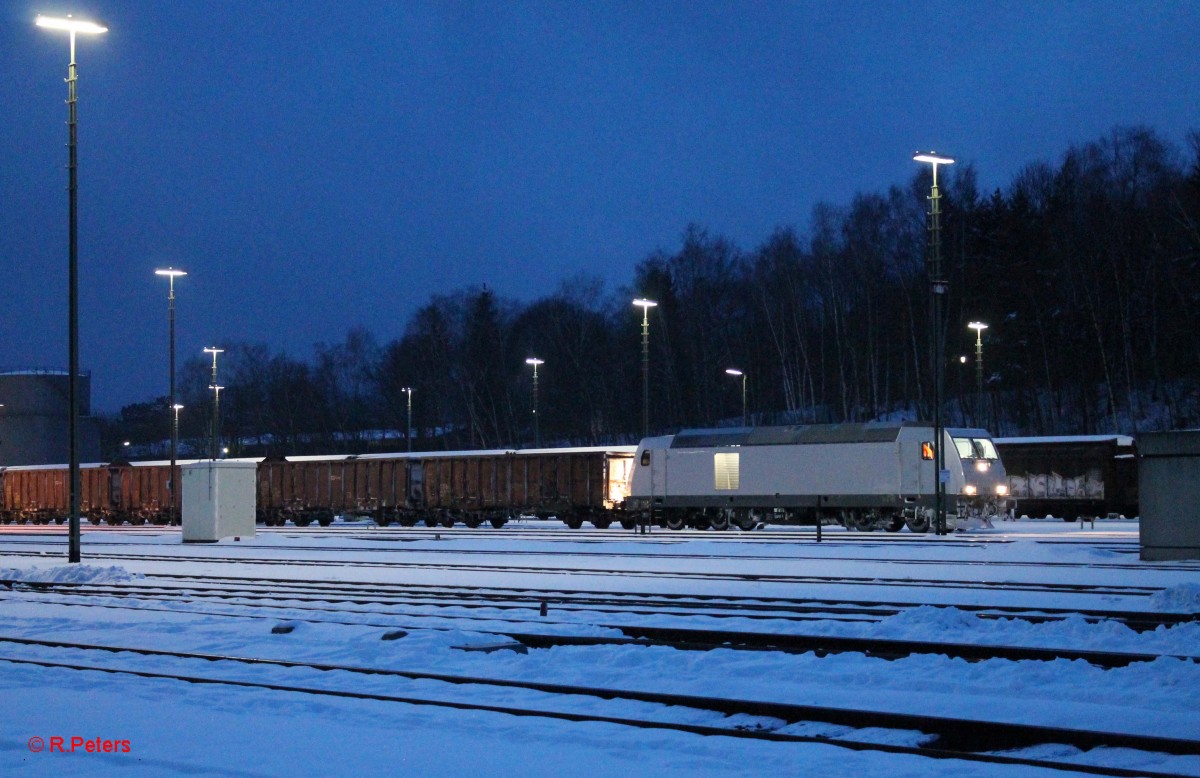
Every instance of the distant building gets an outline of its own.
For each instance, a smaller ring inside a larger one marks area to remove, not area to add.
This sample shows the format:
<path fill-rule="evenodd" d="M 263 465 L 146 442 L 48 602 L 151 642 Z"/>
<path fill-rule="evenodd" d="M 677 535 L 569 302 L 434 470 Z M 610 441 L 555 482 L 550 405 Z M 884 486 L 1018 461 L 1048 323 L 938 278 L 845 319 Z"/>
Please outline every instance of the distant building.
<path fill-rule="evenodd" d="M 64 370 L 18 369 L 0 371 L 0 466 L 56 464 L 66 464 L 69 460 L 69 372 Z M 90 415 L 90 373 L 81 372 L 78 379 L 79 435 L 78 447 L 80 462 L 96 462 L 100 458 L 99 420 Z"/>

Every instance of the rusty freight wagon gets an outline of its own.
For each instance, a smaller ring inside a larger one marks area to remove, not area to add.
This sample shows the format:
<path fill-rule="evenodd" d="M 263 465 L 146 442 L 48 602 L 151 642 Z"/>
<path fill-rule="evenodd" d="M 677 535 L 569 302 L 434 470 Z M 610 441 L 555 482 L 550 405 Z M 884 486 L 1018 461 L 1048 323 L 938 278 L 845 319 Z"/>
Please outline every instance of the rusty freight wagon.
<path fill-rule="evenodd" d="M 314 522 L 326 525 L 337 515 L 370 517 L 382 526 L 395 522 L 408 527 L 422 521 L 428 526 L 463 524 L 473 528 L 487 522 L 498 528 L 519 515 L 559 518 L 574 529 L 586 521 L 603 528 L 622 517 L 619 511 L 627 493 L 634 447 L 529 450 L 511 450 L 348 456 L 296 457 L 263 460 L 258 466 L 258 520 L 274 526 L 289 520 L 301 526 Z"/>
<path fill-rule="evenodd" d="M 122 462 L 85 464 L 80 466 L 80 515 L 96 525 L 103 521 L 113 525 L 128 522 L 137 525 L 148 523 L 167 524 L 177 520 L 176 512 L 172 510 L 170 495 L 171 468 L 169 462 L 159 461 L 130 463 Z M 65 465 L 4 468 L 0 519 L 6 522 L 61 523 L 68 518 L 70 509 L 68 484 L 69 468 Z M 179 475 L 179 466 L 188 462 L 181 461 L 176 464 L 175 475 Z"/>
<path fill-rule="evenodd" d="M 470 528 L 488 520 L 495 527 L 501 527 L 508 519 L 523 515 L 560 519 L 571 528 L 578 528 L 587 520 L 599 529 L 625 517 L 620 511 L 628 494 L 628 482 L 635 447 L 597 447 L 493 452 L 461 452 L 438 456 L 426 455 L 420 462 L 425 510 L 437 513 L 437 520 L 446 527 L 460 520 Z"/>

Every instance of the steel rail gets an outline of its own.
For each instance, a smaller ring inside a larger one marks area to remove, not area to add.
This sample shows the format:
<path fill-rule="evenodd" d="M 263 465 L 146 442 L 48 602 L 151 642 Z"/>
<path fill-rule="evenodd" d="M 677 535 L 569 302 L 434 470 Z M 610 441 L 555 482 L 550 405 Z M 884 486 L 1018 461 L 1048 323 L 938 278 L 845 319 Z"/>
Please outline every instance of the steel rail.
<path fill-rule="evenodd" d="M 0 661 L 50 668 L 128 675 L 145 678 L 411 704 L 507 714 L 680 731 L 707 736 L 724 736 L 780 742 L 820 743 L 858 750 L 869 750 L 1005 764 L 1017 764 L 1117 776 L 1165 776 L 1174 774 L 1008 756 L 985 752 L 1023 748 L 1046 743 L 1061 743 L 1085 750 L 1100 747 L 1128 748 L 1153 753 L 1192 755 L 1200 753 L 1200 741 L 961 718 L 926 716 L 891 712 L 601 688 L 422 673 L 398 670 L 195 653 L 0 637 L 2 642 L 193 659 L 395 676 L 448 683 L 520 688 L 547 693 L 628 700 L 718 712 L 727 716 L 739 714 L 777 719 L 790 723 L 816 721 L 859 728 L 878 727 L 935 733 L 933 744 L 912 747 L 782 733 L 763 729 L 742 729 L 434 699 L 177 674 L 0 656 Z"/>

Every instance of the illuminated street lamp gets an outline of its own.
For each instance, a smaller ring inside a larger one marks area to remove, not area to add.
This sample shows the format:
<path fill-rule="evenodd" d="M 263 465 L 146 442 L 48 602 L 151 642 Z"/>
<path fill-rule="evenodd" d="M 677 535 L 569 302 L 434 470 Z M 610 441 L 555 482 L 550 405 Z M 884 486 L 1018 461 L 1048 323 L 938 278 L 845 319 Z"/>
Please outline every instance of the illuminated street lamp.
<path fill-rule="evenodd" d="M 953 164 L 955 159 L 933 152 L 916 152 L 913 157 L 914 161 L 931 164 L 932 170 L 932 185 L 928 226 L 929 238 L 927 257 L 927 265 L 932 297 L 932 310 L 931 323 L 934 381 L 934 455 L 937 472 L 935 487 L 935 533 L 944 535 L 947 531 L 945 509 L 945 483 L 949 475 L 945 470 L 945 453 L 942 439 L 943 430 L 941 409 L 944 379 L 945 300 L 948 289 L 948 282 L 943 271 L 941 256 L 940 217 L 940 195 L 937 182 L 937 170 L 939 165 Z"/>
<path fill-rule="evenodd" d="M 983 408 L 983 372 L 982 349 L 982 331 L 988 328 L 988 325 L 981 322 L 975 321 L 968 324 L 968 328 L 976 331 L 976 353 L 975 358 L 976 366 L 977 412 Z"/>
<path fill-rule="evenodd" d="M 649 337 L 648 312 L 650 308 L 657 306 L 657 302 L 640 298 L 633 300 L 633 305 L 643 309 L 642 333 L 642 363 L 643 385 L 643 436 L 648 438 L 649 426 Z"/>
<path fill-rule="evenodd" d="M 100 34 L 106 32 L 108 28 L 96 23 L 70 18 L 49 17 L 39 15 L 34 22 L 38 27 L 69 32 L 70 54 L 68 69 L 68 165 L 69 235 L 68 239 L 69 267 L 69 393 L 69 534 L 68 553 L 69 563 L 80 562 L 80 480 L 78 443 L 79 409 L 78 307 L 77 196 L 77 70 L 75 58 L 76 34 Z"/>
<path fill-rule="evenodd" d="M 175 306 L 174 279 L 188 274 L 183 270 L 170 268 L 154 270 L 156 275 L 168 277 L 169 283 L 169 408 L 176 409 L 175 380 L 176 376 L 175 361 Z M 172 428 L 170 452 L 170 466 L 168 484 L 170 502 L 171 522 L 179 521 L 179 504 L 175 481 L 178 438 L 178 409 L 174 414 L 175 418 Z"/>
<path fill-rule="evenodd" d="M 525 360 L 525 364 L 529 365 L 533 365 L 533 444 L 541 448 L 542 442 L 542 435 L 538 425 L 538 365 L 542 365 L 546 364 L 546 360 L 535 357 L 531 357 Z"/>
<path fill-rule="evenodd" d="M 219 431 L 219 392 L 223 387 L 217 385 L 217 356 L 225 350 L 215 347 L 206 347 L 202 351 L 212 354 L 212 377 L 209 388 L 214 390 L 214 399 L 212 411 L 210 446 L 210 459 L 217 460 Z"/>
<path fill-rule="evenodd" d="M 412 387 L 405 387 L 401 390 L 407 394 L 407 431 L 406 436 L 408 453 L 412 453 L 412 395 L 413 391 Z"/>
<path fill-rule="evenodd" d="M 746 376 L 743 371 L 732 368 L 724 370 L 727 375 L 741 378 L 742 402 L 742 426 L 747 427 L 747 405 L 746 382 Z"/>

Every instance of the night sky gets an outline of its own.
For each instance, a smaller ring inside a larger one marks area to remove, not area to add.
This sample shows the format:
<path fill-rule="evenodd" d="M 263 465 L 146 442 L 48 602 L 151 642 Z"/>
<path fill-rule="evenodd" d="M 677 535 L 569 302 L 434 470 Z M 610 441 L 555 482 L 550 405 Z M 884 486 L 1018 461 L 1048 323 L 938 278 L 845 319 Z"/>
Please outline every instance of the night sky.
<path fill-rule="evenodd" d="M 93 409 L 104 412 L 167 393 L 167 283 L 152 271 L 172 264 L 191 273 L 177 283 L 178 360 L 233 339 L 265 343 L 307 360 L 315 342 L 340 342 L 352 326 L 363 324 L 382 343 L 400 336 L 411 314 L 433 296 L 485 283 L 502 296 L 527 301 L 550 294 L 579 274 L 602 277 L 610 291 L 631 283 L 635 264 L 657 249 L 674 250 L 691 222 L 753 250 L 780 224 L 806 232 L 814 205 L 906 183 L 918 168 L 912 151 L 931 148 L 975 165 L 983 192 L 1007 185 L 1024 164 L 1057 161 L 1070 144 L 1096 140 L 1118 125 L 1147 125 L 1175 145 L 1200 124 L 1200 4 L 1193 2 L 695 2 L 336 2 L 17 0 L 0 7 L 0 259 L 0 368 L 67 366 L 66 34 L 34 27 L 35 14 L 74 15 L 107 23 L 109 34 L 79 39 L 81 366 L 93 372 Z"/>

